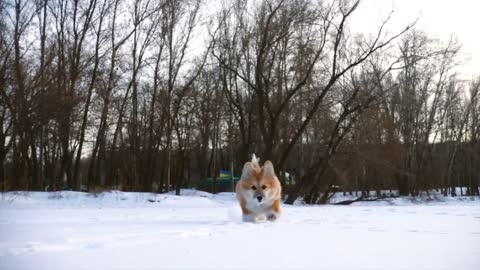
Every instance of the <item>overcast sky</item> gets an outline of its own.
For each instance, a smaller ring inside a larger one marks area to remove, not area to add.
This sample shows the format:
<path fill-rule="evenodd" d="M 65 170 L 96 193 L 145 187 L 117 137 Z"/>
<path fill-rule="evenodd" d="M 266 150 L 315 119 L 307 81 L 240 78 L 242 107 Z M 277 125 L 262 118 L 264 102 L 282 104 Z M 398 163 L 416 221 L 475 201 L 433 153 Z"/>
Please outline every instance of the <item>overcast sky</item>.
<path fill-rule="evenodd" d="M 417 28 L 422 30 L 444 41 L 448 41 L 450 34 L 454 34 L 458 39 L 462 45 L 462 56 L 467 61 L 461 71 L 466 79 L 470 79 L 476 75 L 480 75 L 480 0 L 367 0 L 362 0 L 361 5 L 354 15 L 351 26 L 356 31 L 369 31 L 377 29 L 382 17 L 385 18 L 393 8 L 394 12 L 389 27 L 392 31 L 398 30 L 418 18 Z"/>

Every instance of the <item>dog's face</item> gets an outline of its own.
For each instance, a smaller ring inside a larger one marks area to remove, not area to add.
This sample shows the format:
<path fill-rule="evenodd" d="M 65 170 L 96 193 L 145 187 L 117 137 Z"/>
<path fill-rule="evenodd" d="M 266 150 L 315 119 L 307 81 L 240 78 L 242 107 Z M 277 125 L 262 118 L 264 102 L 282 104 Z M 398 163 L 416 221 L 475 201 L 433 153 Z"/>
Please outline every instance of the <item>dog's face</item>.
<path fill-rule="evenodd" d="M 267 204 L 272 202 L 272 201 L 280 198 L 281 189 L 280 184 L 277 177 L 276 177 L 272 163 L 270 161 L 266 161 L 261 169 L 257 164 L 255 164 L 248 162 L 245 164 L 242 171 L 241 184 L 242 189 L 246 198 L 250 203 L 261 204 Z"/>

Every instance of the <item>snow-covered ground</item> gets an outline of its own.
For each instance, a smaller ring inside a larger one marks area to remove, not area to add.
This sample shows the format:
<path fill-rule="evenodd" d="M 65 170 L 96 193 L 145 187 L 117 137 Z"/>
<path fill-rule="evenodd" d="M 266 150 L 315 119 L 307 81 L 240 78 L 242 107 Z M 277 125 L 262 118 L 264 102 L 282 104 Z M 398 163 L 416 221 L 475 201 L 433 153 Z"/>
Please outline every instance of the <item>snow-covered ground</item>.
<path fill-rule="evenodd" d="M 184 196 L 158 194 L 110 192 L 94 195 L 75 192 L 41 193 L 0 193 L 0 269 L 245 269 L 450 269 L 480 269 L 480 199 L 463 197 L 441 201 L 412 201 L 408 199 L 392 199 L 386 202 L 357 203 L 350 206 L 284 206 L 283 218 L 277 222 L 254 224 L 240 222 L 240 212 L 232 193 L 212 194 L 185 190 Z"/>

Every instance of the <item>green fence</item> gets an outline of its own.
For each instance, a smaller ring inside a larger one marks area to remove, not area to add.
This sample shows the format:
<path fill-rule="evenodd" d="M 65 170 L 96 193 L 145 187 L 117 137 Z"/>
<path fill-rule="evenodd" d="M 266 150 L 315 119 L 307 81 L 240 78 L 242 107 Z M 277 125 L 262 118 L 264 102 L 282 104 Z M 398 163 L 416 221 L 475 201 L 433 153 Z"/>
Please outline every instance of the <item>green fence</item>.
<path fill-rule="evenodd" d="M 233 180 L 233 190 L 232 187 L 232 181 L 231 177 L 219 177 L 217 178 L 216 179 L 216 189 L 215 187 L 216 192 L 233 192 L 236 184 L 240 179 L 239 177 L 234 177 Z M 203 190 L 208 192 L 212 192 L 214 189 L 213 190 L 214 181 L 212 177 L 210 177 L 202 180 L 202 184 L 199 188 Z"/>

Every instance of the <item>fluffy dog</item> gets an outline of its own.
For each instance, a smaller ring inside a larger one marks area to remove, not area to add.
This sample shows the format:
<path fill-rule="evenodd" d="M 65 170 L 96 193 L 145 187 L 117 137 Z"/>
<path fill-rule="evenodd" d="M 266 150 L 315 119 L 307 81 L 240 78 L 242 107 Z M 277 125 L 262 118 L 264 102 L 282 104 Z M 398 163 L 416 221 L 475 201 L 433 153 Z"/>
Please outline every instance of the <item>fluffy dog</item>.
<path fill-rule="evenodd" d="M 241 178 L 236 186 L 236 195 L 241 207 L 243 215 L 243 221 L 252 222 L 256 222 L 268 220 L 273 221 L 277 220 L 280 216 L 281 212 L 281 206 L 280 202 L 281 196 L 281 185 L 275 174 L 273 165 L 270 161 L 266 161 L 262 167 L 260 167 L 255 157 L 254 157 L 252 162 L 246 162 L 243 168 Z"/>

